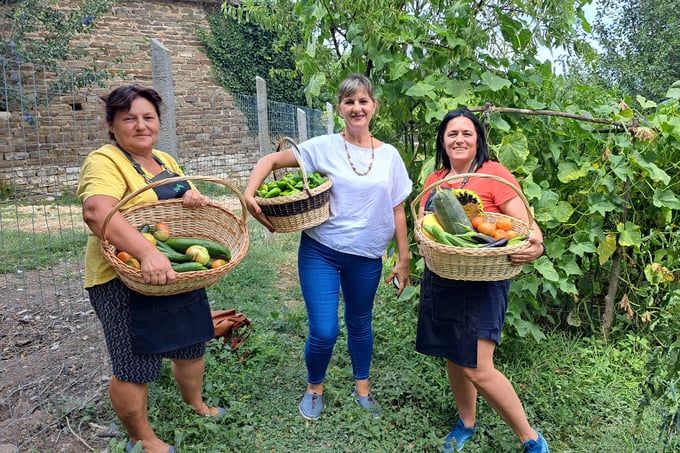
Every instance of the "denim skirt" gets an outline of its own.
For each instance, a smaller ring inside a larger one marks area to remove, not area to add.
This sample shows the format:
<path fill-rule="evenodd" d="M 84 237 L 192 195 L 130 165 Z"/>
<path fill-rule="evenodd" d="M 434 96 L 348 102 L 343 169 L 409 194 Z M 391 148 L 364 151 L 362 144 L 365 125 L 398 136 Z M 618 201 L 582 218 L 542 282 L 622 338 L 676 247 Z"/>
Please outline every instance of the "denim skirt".
<path fill-rule="evenodd" d="M 473 368 L 477 367 L 477 342 L 480 338 L 500 343 L 501 335 L 504 324 L 508 301 L 509 280 L 485 282 L 452 280 L 440 277 L 432 272 L 426 266 L 421 283 L 420 302 L 416 340 L 416 350 L 423 354 L 444 357 L 461 366 Z"/>

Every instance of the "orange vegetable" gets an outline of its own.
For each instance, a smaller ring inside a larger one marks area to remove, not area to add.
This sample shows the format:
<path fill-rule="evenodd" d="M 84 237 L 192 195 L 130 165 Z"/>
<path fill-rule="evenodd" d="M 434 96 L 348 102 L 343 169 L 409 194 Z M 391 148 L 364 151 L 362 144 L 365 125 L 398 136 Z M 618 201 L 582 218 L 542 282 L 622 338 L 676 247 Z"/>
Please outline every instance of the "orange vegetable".
<path fill-rule="evenodd" d="M 493 237 L 495 232 L 496 232 L 496 227 L 494 223 L 490 222 L 482 222 L 477 226 L 477 231 L 483 234 L 485 234 Z"/>
<path fill-rule="evenodd" d="M 504 217 L 499 217 L 496 221 L 496 225 L 495 223 L 496 228 L 507 231 L 507 230 L 511 230 L 513 226 L 512 223 L 511 219 Z"/>

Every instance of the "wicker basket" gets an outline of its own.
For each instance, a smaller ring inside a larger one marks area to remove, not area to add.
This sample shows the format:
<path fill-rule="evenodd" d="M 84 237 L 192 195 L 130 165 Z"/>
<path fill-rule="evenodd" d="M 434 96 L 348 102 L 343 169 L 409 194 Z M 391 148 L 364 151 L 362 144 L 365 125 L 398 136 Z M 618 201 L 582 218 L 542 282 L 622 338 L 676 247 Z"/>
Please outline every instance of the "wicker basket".
<path fill-rule="evenodd" d="M 436 242 L 425 235 L 422 229 L 422 219 L 418 219 L 416 211 L 419 200 L 433 188 L 447 181 L 472 177 L 478 177 L 496 180 L 512 188 L 522 200 L 527 211 L 529 223 L 520 220 L 503 214 L 487 212 L 483 213 L 483 220 L 493 222 L 502 217 L 510 219 L 512 223 L 512 229 L 521 235 L 529 236 L 532 230 L 530 226 L 533 222 L 532 214 L 526 198 L 518 188 L 504 179 L 493 175 L 474 173 L 465 173 L 451 176 L 436 182 L 425 188 L 411 203 L 411 209 L 415 223 L 415 237 L 419 244 L 419 251 L 429 269 L 441 277 L 450 279 L 472 281 L 493 281 L 509 279 L 521 272 L 523 266 L 516 266 L 511 264 L 508 259 L 508 255 L 529 247 L 530 243 L 527 239 L 515 245 L 503 247 L 475 248 L 467 248 L 444 245 Z"/>
<path fill-rule="evenodd" d="M 303 181 L 303 190 L 300 194 L 270 198 L 255 197 L 257 203 L 274 227 L 276 232 L 285 233 L 299 231 L 319 225 L 328 219 L 330 214 L 329 202 L 332 183 L 330 179 L 317 187 L 310 190 L 305 169 L 296 144 L 290 137 L 284 137 L 278 142 L 277 153 L 286 142 L 293 146 L 293 155 L 298 163 Z"/>
<path fill-rule="evenodd" d="M 246 219 L 247 211 L 243 195 L 227 181 L 207 176 L 180 176 L 153 182 L 121 199 L 104 220 L 101 231 L 103 256 L 116 272 L 125 286 L 137 292 L 151 296 L 162 296 L 182 293 L 208 286 L 215 283 L 237 266 L 247 253 L 249 241 Z M 134 227 L 138 229 L 144 225 L 162 222 L 167 224 L 173 236 L 184 236 L 208 239 L 224 244 L 230 249 L 232 256 L 227 264 L 215 269 L 178 273 L 175 282 L 163 285 L 154 285 L 145 283 L 140 270 L 127 265 L 116 257 L 116 248 L 106 240 L 106 229 L 113 215 L 126 203 L 142 192 L 164 184 L 172 183 L 186 180 L 202 180 L 222 184 L 237 195 L 241 203 L 242 215 L 238 217 L 224 207 L 212 201 L 205 206 L 194 208 L 184 207 L 181 199 L 170 199 L 133 207 L 120 213 Z"/>

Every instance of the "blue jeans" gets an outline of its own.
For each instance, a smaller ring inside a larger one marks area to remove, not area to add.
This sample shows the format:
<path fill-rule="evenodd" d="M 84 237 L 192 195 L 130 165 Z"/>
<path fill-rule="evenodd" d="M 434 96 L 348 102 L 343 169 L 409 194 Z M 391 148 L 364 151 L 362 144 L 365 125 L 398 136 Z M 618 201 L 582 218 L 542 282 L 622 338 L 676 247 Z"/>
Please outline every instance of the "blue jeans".
<path fill-rule="evenodd" d="M 348 337 L 348 348 L 353 369 L 354 379 L 368 379 L 373 349 L 372 312 L 374 299 L 381 276 L 382 262 L 381 258 L 370 258 L 338 252 L 323 245 L 302 233 L 298 254 L 298 270 L 301 287 L 308 315 L 308 335 L 305 346 L 305 358 L 309 384 L 318 384 L 323 382 L 338 335 L 339 326 L 338 319 L 339 295 L 341 288 L 345 306 L 345 319 Z"/>

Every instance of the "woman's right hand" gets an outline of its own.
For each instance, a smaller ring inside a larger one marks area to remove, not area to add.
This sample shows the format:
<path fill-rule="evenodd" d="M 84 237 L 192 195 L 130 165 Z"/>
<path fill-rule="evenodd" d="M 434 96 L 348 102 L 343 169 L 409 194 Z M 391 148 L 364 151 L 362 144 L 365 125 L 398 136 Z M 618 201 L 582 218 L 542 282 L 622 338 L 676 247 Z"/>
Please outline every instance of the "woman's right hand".
<path fill-rule="evenodd" d="M 162 285 L 172 283 L 176 280 L 177 274 L 172 268 L 169 259 L 157 250 L 153 249 L 148 251 L 145 255 L 140 257 L 141 272 L 145 283 L 155 285 Z"/>
<path fill-rule="evenodd" d="M 244 195 L 246 206 L 251 215 L 263 225 L 271 232 L 276 231 L 273 225 L 262 211 L 261 208 L 253 196 Z"/>

